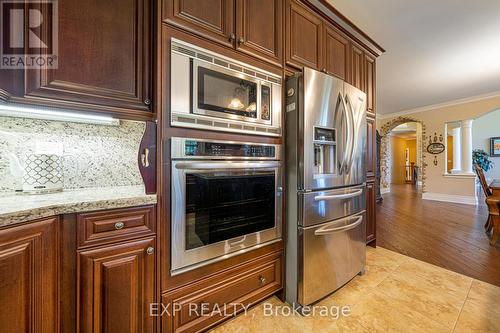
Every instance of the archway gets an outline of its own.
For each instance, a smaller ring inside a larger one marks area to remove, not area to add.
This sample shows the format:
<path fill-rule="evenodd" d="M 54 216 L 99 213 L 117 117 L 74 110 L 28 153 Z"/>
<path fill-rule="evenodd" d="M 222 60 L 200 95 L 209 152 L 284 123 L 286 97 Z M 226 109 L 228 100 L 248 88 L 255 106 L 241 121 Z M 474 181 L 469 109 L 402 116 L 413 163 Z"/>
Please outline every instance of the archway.
<path fill-rule="evenodd" d="M 426 128 L 424 123 L 420 120 L 410 117 L 398 117 L 386 123 L 382 126 L 380 131 L 381 139 L 380 165 L 381 171 L 381 180 L 380 185 L 382 190 L 390 188 L 391 157 L 389 150 L 389 135 L 392 130 L 398 126 L 407 123 L 415 122 L 421 125 L 421 132 L 420 140 L 417 140 L 417 152 L 420 152 L 421 156 L 421 171 L 419 174 L 419 180 L 422 184 L 422 192 L 425 192 L 425 183 L 426 177 L 425 173 L 427 165 L 425 161 L 425 148 L 423 142 L 426 137 Z"/>

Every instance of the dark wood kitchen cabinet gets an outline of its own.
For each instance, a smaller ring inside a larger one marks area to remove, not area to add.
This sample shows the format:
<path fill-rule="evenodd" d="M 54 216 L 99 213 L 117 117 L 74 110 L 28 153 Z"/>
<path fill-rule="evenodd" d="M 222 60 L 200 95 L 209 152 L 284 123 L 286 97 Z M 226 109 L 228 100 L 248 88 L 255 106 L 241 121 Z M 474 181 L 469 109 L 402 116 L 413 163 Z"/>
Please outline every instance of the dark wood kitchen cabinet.
<path fill-rule="evenodd" d="M 282 63 L 282 51 L 283 47 L 282 28 L 283 23 L 282 12 L 282 0 L 206 0 L 202 1 L 194 0 L 164 0 L 164 22 L 200 36 L 205 39 L 224 45 L 281 67 Z"/>
<path fill-rule="evenodd" d="M 323 42 L 323 24 L 322 19 L 318 16 L 310 9 L 304 5 L 294 0 L 286 0 L 286 7 L 286 62 L 287 64 L 300 69 L 305 66 L 320 70 L 323 68 L 323 56 L 322 52 Z"/>
<path fill-rule="evenodd" d="M 283 7 L 283 0 L 237 0 L 236 3 L 236 37 L 237 35 L 236 46 L 237 50 L 270 62 L 278 66 L 282 67 L 282 58 L 283 40 L 282 35 L 283 17 L 282 13 Z"/>
<path fill-rule="evenodd" d="M 364 85 L 367 96 L 367 112 L 369 116 L 375 117 L 375 107 L 376 99 L 375 101 L 376 96 L 375 89 L 376 82 L 375 65 L 375 58 L 372 56 L 365 53 L 365 62 L 364 67 L 365 83 Z"/>
<path fill-rule="evenodd" d="M 346 80 L 347 76 L 348 66 L 347 67 L 348 61 L 349 41 L 338 32 L 334 27 L 329 24 L 325 24 L 324 55 L 324 69 L 326 73 L 334 75 L 343 80 Z"/>
<path fill-rule="evenodd" d="M 357 46 L 351 43 L 350 52 L 350 75 L 347 81 L 359 89 L 365 91 L 365 71 L 364 73 L 365 56 L 363 50 Z"/>
<path fill-rule="evenodd" d="M 57 332 L 58 328 L 58 231 L 57 226 L 58 218 L 54 217 L 24 225 L 12 227 L 0 231 L 0 302 L 1 306 L 0 315 L 1 331 L 5 333 L 34 332 Z"/>
<path fill-rule="evenodd" d="M 199 35 L 202 37 L 227 46 L 233 47 L 236 38 L 234 16 L 235 0 L 163 0 L 163 18 L 165 22 Z"/>
<path fill-rule="evenodd" d="M 367 178 L 371 178 L 375 177 L 376 169 L 376 119 L 369 117 L 366 118 L 367 124 L 367 139 L 366 162 L 366 174 Z"/>
<path fill-rule="evenodd" d="M 372 181 L 368 181 L 366 185 L 366 244 L 371 243 L 374 245 L 376 238 L 376 215 L 375 184 L 374 180 Z"/>
<path fill-rule="evenodd" d="M 24 85 L 24 103 L 88 110 L 94 112 L 105 112 L 132 119 L 150 119 L 152 106 L 151 86 L 152 26 L 152 0 L 132 0 L 74 1 L 59 1 L 58 6 L 59 27 L 58 32 L 58 69 L 27 70 Z"/>
<path fill-rule="evenodd" d="M 79 332 L 95 333 L 100 332 L 132 332 L 156 332 L 155 317 L 149 316 L 149 304 L 155 302 L 156 297 L 155 284 L 155 237 L 145 238 L 95 249 L 79 252 L 77 261 L 79 274 L 77 306 L 79 319 Z"/>

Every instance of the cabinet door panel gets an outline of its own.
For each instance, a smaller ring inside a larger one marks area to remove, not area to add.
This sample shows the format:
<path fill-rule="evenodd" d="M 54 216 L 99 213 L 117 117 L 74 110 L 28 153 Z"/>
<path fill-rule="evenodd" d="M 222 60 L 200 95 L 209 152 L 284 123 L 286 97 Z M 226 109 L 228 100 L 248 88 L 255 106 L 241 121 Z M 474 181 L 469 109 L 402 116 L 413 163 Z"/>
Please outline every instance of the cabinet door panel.
<path fill-rule="evenodd" d="M 325 29 L 325 43 L 324 48 L 325 54 L 324 63 L 325 69 L 327 73 L 332 74 L 344 80 L 346 79 L 347 75 L 347 71 L 348 49 L 349 49 L 348 40 L 341 35 L 331 26 L 327 25 Z"/>
<path fill-rule="evenodd" d="M 349 82 L 354 86 L 361 90 L 365 91 L 365 85 L 364 87 L 365 81 L 364 72 L 364 55 L 362 50 L 355 45 L 351 44 L 351 55 L 350 64 L 351 68 Z"/>
<path fill-rule="evenodd" d="M 235 38 L 230 38 L 231 34 L 235 35 L 234 16 L 234 0 L 163 0 L 164 16 L 164 20 L 169 23 L 211 40 L 227 46 L 234 47 Z"/>
<path fill-rule="evenodd" d="M 375 203 L 376 205 L 375 196 L 375 182 L 368 182 L 366 189 L 366 208 L 367 212 L 366 234 L 367 239 L 366 240 L 367 243 L 373 242 L 376 238 L 376 210 Z"/>
<path fill-rule="evenodd" d="M 60 1 L 58 7 L 59 24 L 58 53 L 58 68 L 51 70 L 28 70 L 25 88 L 25 96 L 32 98 L 45 98 L 54 103 L 78 103 L 74 107 L 94 105 L 94 111 L 100 110 L 95 105 L 106 107 L 143 111 L 149 111 L 151 102 L 150 89 L 150 59 L 151 39 L 150 0 L 112 0 L 94 1 Z"/>
<path fill-rule="evenodd" d="M 282 65 L 282 26 L 283 22 L 282 17 L 282 5 L 283 1 L 279 0 L 237 0 L 237 31 L 236 35 L 237 39 L 237 49 L 241 51 L 271 62 L 281 67 Z"/>
<path fill-rule="evenodd" d="M 58 244 L 57 217 L 38 222 L 33 222 L 29 224 L 0 231 L 0 303 L 2 308 L 0 314 L 1 331 L 7 333 L 30 332 L 56 332 L 58 318 L 57 303 L 58 305 L 57 288 L 58 280 L 57 276 L 58 264 L 57 260 Z"/>
<path fill-rule="evenodd" d="M 375 119 L 371 118 L 367 118 L 367 145 L 366 166 L 367 178 L 375 177 L 376 169 L 376 128 Z"/>
<path fill-rule="evenodd" d="M 149 316 L 149 304 L 155 301 L 154 279 L 155 275 L 155 255 L 147 253 L 147 249 L 155 247 L 155 238 L 150 238 L 102 248 L 80 252 L 78 256 L 79 270 L 79 300 L 80 332 L 110 332 L 155 332 L 154 318 Z"/>
<path fill-rule="evenodd" d="M 322 68 L 322 20 L 310 10 L 302 5 L 294 1 L 287 2 L 286 17 L 286 25 L 287 55 L 286 59 L 288 64 L 299 68 L 307 66 L 318 70 Z"/>
<path fill-rule="evenodd" d="M 375 102 L 376 104 L 375 95 L 375 86 L 376 82 L 375 67 L 375 58 L 365 54 L 365 87 L 367 95 L 367 111 L 370 115 L 375 116 Z"/>

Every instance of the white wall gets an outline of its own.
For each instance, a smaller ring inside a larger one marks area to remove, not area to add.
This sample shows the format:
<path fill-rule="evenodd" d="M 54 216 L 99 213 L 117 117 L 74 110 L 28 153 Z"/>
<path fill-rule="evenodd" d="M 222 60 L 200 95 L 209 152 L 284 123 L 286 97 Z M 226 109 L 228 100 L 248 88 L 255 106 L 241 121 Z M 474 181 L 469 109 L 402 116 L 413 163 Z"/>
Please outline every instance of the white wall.
<path fill-rule="evenodd" d="M 490 137 L 500 137 L 500 109 L 486 114 L 473 120 L 472 131 L 472 139 L 473 149 L 482 149 L 489 154 L 490 152 Z M 500 157 L 491 157 L 491 159 L 494 163 L 493 168 L 485 174 L 488 179 L 500 179 Z"/>

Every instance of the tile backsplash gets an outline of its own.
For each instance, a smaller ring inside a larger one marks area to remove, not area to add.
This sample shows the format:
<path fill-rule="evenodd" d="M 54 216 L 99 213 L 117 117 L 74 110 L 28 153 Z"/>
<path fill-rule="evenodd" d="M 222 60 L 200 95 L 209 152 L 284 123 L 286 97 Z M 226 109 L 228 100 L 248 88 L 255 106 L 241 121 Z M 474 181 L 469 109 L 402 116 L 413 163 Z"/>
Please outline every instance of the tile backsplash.
<path fill-rule="evenodd" d="M 64 188 L 67 189 L 129 185 L 139 185 L 143 184 L 137 163 L 137 156 L 142 136 L 146 125 L 141 122 L 121 121 L 119 126 L 109 126 L 20 118 L 0 117 L 0 191 L 11 191 L 19 187 L 21 179 L 13 176 L 10 169 L 9 153 L 15 154 L 22 163 L 31 152 L 41 143 L 55 144 L 63 147 L 63 166 Z"/>

